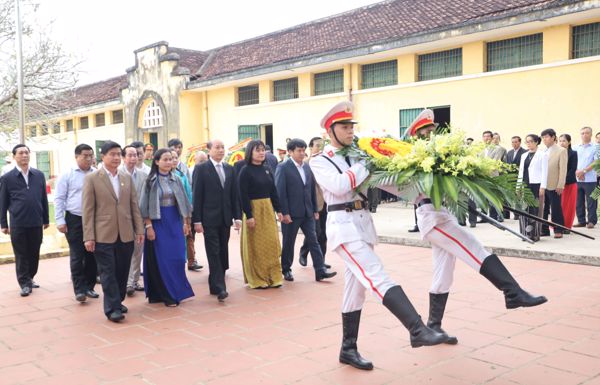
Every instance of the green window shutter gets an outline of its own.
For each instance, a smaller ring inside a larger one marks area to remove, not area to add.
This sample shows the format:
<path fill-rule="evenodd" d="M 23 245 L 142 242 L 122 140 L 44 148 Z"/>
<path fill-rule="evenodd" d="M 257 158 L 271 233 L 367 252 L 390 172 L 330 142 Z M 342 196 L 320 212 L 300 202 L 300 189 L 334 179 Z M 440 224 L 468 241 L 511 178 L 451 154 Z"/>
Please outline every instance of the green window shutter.
<path fill-rule="evenodd" d="M 114 110 L 116 111 L 112 111 L 113 124 L 116 124 L 123 123 L 123 110 Z"/>
<path fill-rule="evenodd" d="M 257 104 L 259 103 L 259 87 L 257 83 L 256 85 L 246 86 L 238 88 L 238 106 L 241 106 Z"/>
<path fill-rule="evenodd" d="M 50 177 L 50 156 L 48 151 L 39 151 L 37 152 L 36 153 L 36 161 L 37 169 L 43 172 L 47 181 Z"/>
<path fill-rule="evenodd" d="M 403 109 L 399 111 L 399 119 L 400 123 L 399 132 L 399 137 L 402 138 L 405 134 L 408 127 L 424 108 L 414 108 L 412 109 Z"/>
<path fill-rule="evenodd" d="M 238 142 L 239 142 L 245 139 L 250 138 L 254 140 L 260 139 L 260 129 L 259 125 L 239 125 L 238 128 Z"/>
<path fill-rule="evenodd" d="M 342 69 L 339 70 L 331 71 L 330 72 L 318 73 L 314 75 L 314 94 L 315 96 L 327 94 L 343 92 L 344 87 L 343 85 L 344 73 Z"/>
<path fill-rule="evenodd" d="M 462 48 L 459 48 L 450 50 L 432 53 L 418 56 L 418 67 L 419 71 L 418 78 L 419 81 L 430 80 L 449 77 L 458 76 L 462 75 Z"/>
<path fill-rule="evenodd" d="M 274 94 L 273 100 L 278 101 L 298 98 L 298 78 L 293 78 L 278 80 L 273 82 Z"/>
<path fill-rule="evenodd" d="M 572 48 L 572 58 L 574 59 L 591 56 L 600 55 L 600 22 L 573 27 L 572 32 L 573 47 Z"/>
<path fill-rule="evenodd" d="M 516 38 L 487 43 L 487 71 L 494 71 L 539 64 L 542 64 L 543 44 L 543 33 L 529 35 Z"/>
<path fill-rule="evenodd" d="M 371 88 L 388 86 L 397 84 L 398 75 L 397 68 L 397 60 L 390 60 L 392 61 L 380 62 L 361 66 L 361 89 L 366 89 Z"/>

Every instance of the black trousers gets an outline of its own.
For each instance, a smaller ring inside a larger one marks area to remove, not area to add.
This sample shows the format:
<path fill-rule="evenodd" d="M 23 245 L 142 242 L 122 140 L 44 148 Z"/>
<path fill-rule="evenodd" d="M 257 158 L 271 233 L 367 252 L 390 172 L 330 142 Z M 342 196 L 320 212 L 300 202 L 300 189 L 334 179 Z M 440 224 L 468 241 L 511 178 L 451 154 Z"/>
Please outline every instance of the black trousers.
<path fill-rule="evenodd" d="M 96 283 L 97 267 L 95 258 L 93 253 L 89 252 L 85 249 L 83 238 L 82 217 L 72 214 L 67 211 L 65 215 L 65 219 L 67 227 L 66 237 L 69 245 L 70 255 L 70 267 L 73 286 L 75 294 L 80 293 L 84 293 L 88 290 L 93 290 Z"/>
<path fill-rule="evenodd" d="M 562 210 L 561 201 L 561 196 L 554 190 L 545 190 L 543 218 L 547 220 L 550 213 L 551 213 L 552 222 L 564 226 L 564 218 Z M 546 225 L 542 225 L 542 234 L 549 234 L 549 227 Z M 558 228 L 554 228 L 554 234 L 563 233 L 563 229 Z"/>
<path fill-rule="evenodd" d="M 43 226 L 37 227 L 10 227 L 10 234 L 11 242 L 15 258 L 16 275 L 20 287 L 32 287 L 32 281 L 38 270 L 41 244 L 43 236 Z"/>
<path fill-rule="evenodd" d="M 223 291 L 226 291 L 225 276 L 225 272 L 229 267 L 228 246 L 231 226 L 204 226 L 204 241 L 206 254 L 209 267 L 209 277 L 208 281 L 210 294 L 216 295 Z"/>
<path fill-rule="evenodd" d="M 319 220 L 315 220 L 315 229 L 318 241 L 323 257 L 324 262 L 327 250 L 327 237 L 326 233 L 327 213 L 327 205 L 325 202 L 323 208 L 319 213 Z M 306 237 L 300 250 L 300 255 L 307 256 L 309 251 L 308 241 Z"/>
<path fill-rule="evenodd" d="M 317 240 L 314 217 L 293 217 L 290 224 L 281 224 L 283 240 L 281 260 L 283 274 L 290 271 L 293 263 L 295 243 L 299 228 L 300 230 L 301 228 L 304 235 L 312 258 L 315 271 L 320 271 L 324 269 L 324 258 L 319 244 Z"/>
<path fill-rule="evenodd" d="M 106 316 L 110 315 L 113 311 L 120 310 L 122 301 L 125 299 L 127 282 L 134 245 L 134 241 L 123 243 L 119 237 L 115 243 L 96 243 L 94 254 L 97 263 L 104 295 L 104 312 Z"/>
<path fill-rule="evenodd" d="M 576 214 L 579 223 L 584 224 L 590 223 L 596 226 L 597 220 L 597 200 L 590 197 L 597 185 L 593 182 L 577 182 Z M 587 221 L 586 218 L 586 208 L 587 210 Z"/>

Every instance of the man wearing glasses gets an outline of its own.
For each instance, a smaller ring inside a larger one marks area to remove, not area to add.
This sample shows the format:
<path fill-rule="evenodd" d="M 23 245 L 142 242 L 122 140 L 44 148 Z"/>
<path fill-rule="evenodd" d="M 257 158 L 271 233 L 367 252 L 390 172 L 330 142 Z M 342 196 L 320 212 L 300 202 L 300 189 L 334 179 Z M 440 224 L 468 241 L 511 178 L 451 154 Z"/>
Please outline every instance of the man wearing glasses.
<path fill-rule="evenodd" d="M 99 296 L 94 290 L 96 282 L 97 268 L 94 254 L 85 249 L 83 241 L 82 212 L 82 196 L 83 182 L 86 175 L 96 170 L 92 165 L 94 154 L 92 147 L 86 144 L 80 144 L 74 148 L 76 164 L 66 173 L 59 177 L 56 189 L 54 202 L 55 206 L 55 218 L 57 230 L 65 235 L 69 244 L 70 254 L 70 267 L 75 299 L 79 302 L 85 302 L 87 298 L 98 298 Z"/>

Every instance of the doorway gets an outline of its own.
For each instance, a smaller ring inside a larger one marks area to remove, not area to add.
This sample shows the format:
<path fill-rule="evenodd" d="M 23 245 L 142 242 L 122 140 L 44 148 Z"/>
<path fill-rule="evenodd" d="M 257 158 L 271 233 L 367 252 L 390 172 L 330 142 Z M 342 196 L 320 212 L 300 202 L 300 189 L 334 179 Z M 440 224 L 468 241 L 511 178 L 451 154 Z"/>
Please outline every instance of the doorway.
<path fill-rule="evenodd" d="M 434 122 L 439 124 L 439 126 L 443 128 L 451 126 L 450 125 L 450 107 L 449 105 L 447 106 L 443 106 L 429 107 L 434 113 Z"/>
<path fill-rule="evenodd" d="M 265 144 L 269 146 L 274 152 L 273 139 L 273 125 L 271 124 L 262 124 L 260 125 L 261 131 L 261 136 L 263 139 Z"/>

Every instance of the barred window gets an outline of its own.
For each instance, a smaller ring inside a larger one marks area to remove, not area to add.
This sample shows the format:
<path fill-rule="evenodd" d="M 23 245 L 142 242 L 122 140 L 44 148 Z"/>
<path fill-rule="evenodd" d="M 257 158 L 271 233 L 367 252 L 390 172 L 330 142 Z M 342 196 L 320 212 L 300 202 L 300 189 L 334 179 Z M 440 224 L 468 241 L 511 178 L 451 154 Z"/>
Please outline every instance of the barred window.
<path fill-rule="evenodd" d="M 147 106 L 144 112 L 142 126 L 142 128 L 150 128 L 161 127 L 163 124 L 163 117 L 162 112 L 160 107 L 156 101 L 152 100 Z"/>
<path fill-rule="evenodd" d="M 246 86 L 242 87 L 238 87 L 238 106 L 243 106 L 257 104 L 259 103 L 259 88 L 258 83 L 254 85 Z"/>
<path fill-rule="evenodd" d="M 105 125 L 105 114 L 103 113 L 97 113 L 99 114 L 95 114 L 95 125 L 96 127 L 100 127 Z"/>
<path fill-rule="evenodd" d="M 65 125 L 66 123 L 66 131 L 68 132 L 73 131 L 73 120 L 71 119 L 67 119 Z"/>
<path fill-rule="evenodd" d="M 89 118 L 87 117 L 81 117 L 80 120 L 80 129 L 85 129 L 89 128 Z"/>
<path fill-rule="evenodd" d="M 52 133 L 55 134 L 59 134 L 61 129 L 60 124 L 59 122 L 53 122 L 52 125 Z"/>
<path fill-rule="evenodd" d="M 338 70 L 314 74 L 314 96 L 320 95 L 343 92 L 344 87 L 343 83 L 344 75 L 343 69 Z"/>
<path fill-rule="evenodd" d="M 572 57 L 573 59 L 597 55 L 600 55 L 600 22 L 578 26 L 573 27 L 572 32 L 573 43 L 572 52 Z"/>
<path fill-rule="evenodd" d="M 123 110 L 114 110 L 116 111 L 112 111 L 112 123 L 115 124 L 123 123 Z"/>
<path fill-rule="evenodd" d="M 364 65 L 361 68 L 361 89 L 365 89 L 393 85 L 397 84 L 398 75 L 397 68 L 397 59 L 388 61 Z"/>
<path fill-rule="evenodd" d="M 418 56 L 418 63 L 419 69 L 418 80 L 423 81 L 462 75 L 462 48 L 459 48 L 450 50 L 421 55 Z"/>
<path fill-rule="evenodd" d="M 250 138 L 255 140 L 260 139 L 260 131 L 259 133 L 260 128 L 259 125 L 239 125 L 238 128 L 238 142 L 240 142 L 245 139 Z"/>
<path fill-rule="evenodd" d="M 32 138 L 37 136 L 37 127 L 35 126 L 30 126 L 28 132 L 29 130 L 29 137 Z"/>
<path fill-rule="evenodd" d="M 298 79 L 296 77 L 292 78 L 279 80 L 273 82 L 274 91 L 274 95 L 273 100 L 278 101 L 291 99 L 298 98 Z"/>
<path fill-rule="evenodd" d="M 41 136 L 48 135 L 49 131 L 49 127 L 48 123 L 42 123 L 40 127 L 41 129 Z"/>
<path fill-rule="evenodd" d="M 401 139 L 404 135 L 408 127 L 419 114 L 423 109 L 421 108 L 415 108 L 411 109 L 401 109 L 399 112 L 399 136 Z"/>
<path fill-rule="evenodd" d="M 487 43 L 487 71 L 493 71 L 520 67 L 539 64 L 542 64 L 543 41 L 543 37 L 542 33 Z"/>

